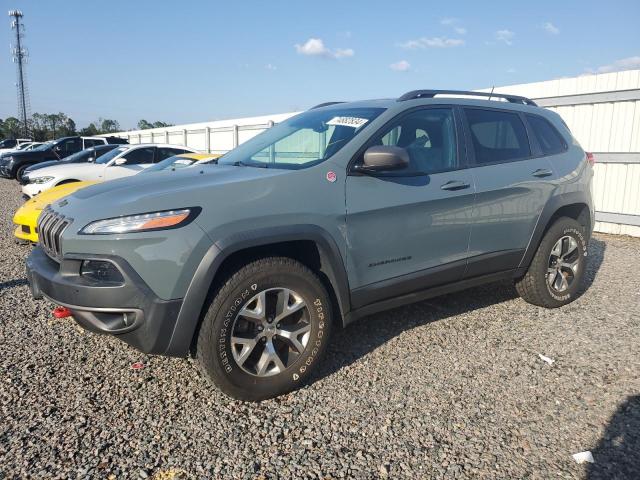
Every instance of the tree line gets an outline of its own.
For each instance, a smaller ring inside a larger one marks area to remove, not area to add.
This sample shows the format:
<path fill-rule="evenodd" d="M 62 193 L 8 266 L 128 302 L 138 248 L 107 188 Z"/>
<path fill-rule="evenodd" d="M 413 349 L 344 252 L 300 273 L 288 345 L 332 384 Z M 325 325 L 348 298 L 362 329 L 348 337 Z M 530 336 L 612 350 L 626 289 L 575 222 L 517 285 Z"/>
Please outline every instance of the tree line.
<path fill-rule="evenodd" d="M 77 129 L 76 123 L 63 112 L 55 114 L 34 113 L 27 123 L 28 138 L 37 141 L 45 141 L 67 136 L 81 135 L 86 136 L 114 133 L 122 131 L 118 121 L 112 119 L 100 118 L 96 121 L 81 129 Z M 14 117 L 8 117 L 0 120 L 0 140 L 7 138 L 25 138 L 25 130 L 21 121 Z M 152 122 L 142 119 L 137 124 L 138 129 L 158 128 L 172 126 L 168 123 L 159 121 Z"/>

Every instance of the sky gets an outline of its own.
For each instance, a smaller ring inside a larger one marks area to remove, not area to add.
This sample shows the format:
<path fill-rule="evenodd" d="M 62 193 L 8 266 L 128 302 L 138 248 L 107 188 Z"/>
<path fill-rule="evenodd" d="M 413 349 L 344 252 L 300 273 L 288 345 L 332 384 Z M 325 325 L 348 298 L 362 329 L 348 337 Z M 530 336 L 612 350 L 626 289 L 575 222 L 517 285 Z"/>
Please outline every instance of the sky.
<path fill-rule="evenodd" d="M 394 97 L 415 88 L 475 89 L 640 67 L 640 1 L 549 0 L 521 1 L 429 1 L 325 0 L 317 3 L 300 0 L 249 1 L 185 0 L 178 2 L 151 0 L 80 1 L 76 0 L 0 0 L 0 45 L 13 42 L 8 9 L 20 9 L 24 13 L 25 41 L 30 55 L 27 73 L 32 112 L 68 114 L 80 128 L 100 117 L 118 120 L 124 129 L 133 128 L 140 119 L 178 124 L 295 111 L 326 101 Z M 16 115 L 15 68 L 8 48 L 0 50 L 0 118 Z"/>

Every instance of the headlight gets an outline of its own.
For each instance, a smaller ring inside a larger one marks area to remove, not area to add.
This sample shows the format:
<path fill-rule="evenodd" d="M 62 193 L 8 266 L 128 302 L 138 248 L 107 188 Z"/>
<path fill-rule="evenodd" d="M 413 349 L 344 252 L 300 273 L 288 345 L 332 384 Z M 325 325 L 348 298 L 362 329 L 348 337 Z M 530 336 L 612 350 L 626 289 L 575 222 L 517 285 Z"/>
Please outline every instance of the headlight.
<path fill-rule="evenodd" d="M 50 176 L 45 176 L 43 177 L 27 177 L 29 181 L 29 183 L 38 184 L 43 184 L 53 180 L 54 177 Z"/>
<path fill-rule="evenodd" d="M 188 208 L 147 213 L 100 220 L 90 223 L 80 230 L 79 234 L 110 234 L 131 233 L 158 230 L 177 228 L 185 225 L 189 223 L 197 216 L 200 211 L 200 207 L 192 207 Z"/>

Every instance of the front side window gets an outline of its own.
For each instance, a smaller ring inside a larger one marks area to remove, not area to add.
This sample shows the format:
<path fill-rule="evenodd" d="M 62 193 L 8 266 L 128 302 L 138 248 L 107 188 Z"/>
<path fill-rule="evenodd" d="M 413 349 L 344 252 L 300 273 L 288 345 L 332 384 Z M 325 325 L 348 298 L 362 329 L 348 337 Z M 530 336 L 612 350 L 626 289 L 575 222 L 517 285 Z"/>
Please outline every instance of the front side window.
<path fill-rule="evenodd" d="M 545 119 L 537 115 L 527 115 L 526 118 L 533 132 L 544 155 L 549 155 L 561 153 L 567 149 L 566 143 L 557 130 Z"/>
<path fill-rule="evenodd" d="M 126 160 L 126 165 L 150 164 L 154 162 L 155 147 L 143 147 L 131 151 L 123 155 Z"/>
<path fill-rule="evenodd" d="M 65 157 L 71 154 L 78 152 L 82 149 L 81 146 L 81 139 L 77 138 L 71 138 L 73 139 L 62 140 L 58 145 L 59 148 L 58 153 Z"/>
<path fill-rule="evenodd" d="M 102 155 L 97 158 L 95 163 L 100 164 L 107 164 L 113 159 L 129 149 L 129 147 L 120 147 L 113 149 Z"/>
<path fill-rule="evenodd" d="M 525 127 L 518 114 L 494 110 L 472 109 L 465 109 L 468 124 L 475 154 L 475 160 L 478 165 L 514 161 L 531 157 L 531 152 Z"/>
<path fill-rule="evenodd" d="M 326 110 L 311 110 L 286 120 L 256 136 L 220 158 L 218 163 L 224 165 L 244 165 L 271 168 L 296 169 L 305 168 L 321 163 L 335 154 L 366 127 L 369 123 L 383 112 L 383 108 L 333 108 Z"/>
<path fill-rule="evenodd" d="M 408 170 L 402 170 L 402 174 L 427 174 L 452 170 L 459 168 L 456 145 L 454 112 L 448 108 L 430 108 L 413 112 L 401 118 L 383 133 L 373 140 L 370 146 L 378 145 L 403 147 L 409 154 L 410 162 Z"/>

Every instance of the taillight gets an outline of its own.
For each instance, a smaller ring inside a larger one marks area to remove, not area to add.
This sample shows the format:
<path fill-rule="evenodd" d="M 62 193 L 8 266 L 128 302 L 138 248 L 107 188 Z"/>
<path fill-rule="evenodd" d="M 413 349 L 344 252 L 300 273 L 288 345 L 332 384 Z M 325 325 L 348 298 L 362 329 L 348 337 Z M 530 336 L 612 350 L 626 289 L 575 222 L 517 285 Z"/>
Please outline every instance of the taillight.
<path fill-rule="evenodd" d="M 596 162 L 594 154 L 590 152 L 586 152 L 586 158 L 588 162 L 591 166 L 594 166 Z"/>

